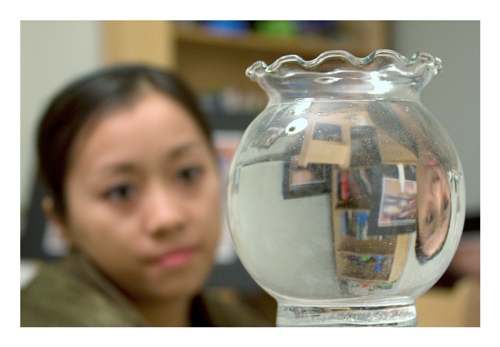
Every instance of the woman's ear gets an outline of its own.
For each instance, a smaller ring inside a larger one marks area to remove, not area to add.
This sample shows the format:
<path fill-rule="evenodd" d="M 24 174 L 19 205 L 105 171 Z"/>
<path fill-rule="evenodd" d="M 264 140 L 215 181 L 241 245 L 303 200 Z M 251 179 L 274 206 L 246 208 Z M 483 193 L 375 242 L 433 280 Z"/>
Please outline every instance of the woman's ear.
<path fill-rule="evenodd" d="M 69 242 L 69 237 L 68 228 L 66 223 L 63 217 L 56 211 L 54 202 L 53 198 L 49 196 L 45 196 L 42 201 L 42 208 L 44 212 L 46 219 L 54 225 L 59 233 L 61 238 Z"/>

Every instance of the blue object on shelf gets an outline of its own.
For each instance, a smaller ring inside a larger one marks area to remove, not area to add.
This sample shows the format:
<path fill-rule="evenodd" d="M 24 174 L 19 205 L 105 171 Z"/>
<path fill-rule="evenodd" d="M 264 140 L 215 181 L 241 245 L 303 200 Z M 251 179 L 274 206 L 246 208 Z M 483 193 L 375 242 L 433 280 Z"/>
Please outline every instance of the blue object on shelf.
<path fill-rule="evenodd" d="M 374 267 L 374 273 L 378 273 L 382 272 L 383 268 L 383 264 L 379 263 L 380 264 L 375 264 Z"/>
<path fill-rule="evenodd" d="M 209 31 L 214 34 L 221 35 L 232 35 L 244 33 L 248 32 L 251 29 L 249 21 L 225 21 L 208 21 L 204 22 L 204 27 Z"/>

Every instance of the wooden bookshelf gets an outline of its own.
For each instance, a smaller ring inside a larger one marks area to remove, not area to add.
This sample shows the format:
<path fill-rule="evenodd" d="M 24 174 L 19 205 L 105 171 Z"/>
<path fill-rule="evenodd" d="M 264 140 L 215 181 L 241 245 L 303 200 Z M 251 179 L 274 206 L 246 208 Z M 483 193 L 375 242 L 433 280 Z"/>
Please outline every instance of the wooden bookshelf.
<path fill-rule="evenodd" d="M 104 63 L 109 64 L 128 62 L 142 62 L 177 71 L 196 91 L 234 86 L 245 89 L 260 90 L 258 86 L 247 78 L 245 74 L 246 68 L 256 61 L 262 60 L 270 64 L 283 55 L 296 54 L 307 60 L 313 59 L 324 51 L 337 49 L 346 50 L 358 56 L 366 56 L 375 49 L 386 48 L 388 42 L 387 23 L 382 21 L 350 21 L 338 22 L 339 34 L 332 38 L 312 36 L 300 36 L 288 38 L 278 38 L 268 37 L 252 32 L 244 33 L 240 35 L 217 35 L 206 30 L 202 26 L 189 25 L 181 21 L 107 21 L 103 23 L 104 37 Z"/>

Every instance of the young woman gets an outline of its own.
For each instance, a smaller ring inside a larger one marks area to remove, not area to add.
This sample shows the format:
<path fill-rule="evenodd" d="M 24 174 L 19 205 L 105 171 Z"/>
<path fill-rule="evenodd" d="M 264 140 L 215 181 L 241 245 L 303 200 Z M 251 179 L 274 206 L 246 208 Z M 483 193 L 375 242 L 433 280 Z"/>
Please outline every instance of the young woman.
<path fill-rule="evenodd" d="M 250 309 L 239 302 L 217 294 L 201 291 L 212 267 L 221 225 L 220 188 L 216 154 L 212 145 L 210 131 L 190 90 L 173 74 L 142 66 L 122 66 L 105 69 L 71 84 L 55 97 L 44 115 L 38 131 L 38 151 L 40 172 L 50 194 L 43 202 L 44 211 L 71 245 L 71 253 L 60 263 L 42 267 L 37 276 L 21 293 L 21 326 L 267 326 L 267 322 Z"/>

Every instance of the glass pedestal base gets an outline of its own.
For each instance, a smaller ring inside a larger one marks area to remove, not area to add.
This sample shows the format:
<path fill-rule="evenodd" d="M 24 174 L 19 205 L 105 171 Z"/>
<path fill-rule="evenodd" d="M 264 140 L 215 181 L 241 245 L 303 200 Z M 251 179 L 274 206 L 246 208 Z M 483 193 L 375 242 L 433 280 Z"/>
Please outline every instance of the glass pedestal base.
<path fill-rule="evenodd" d="M 277 317 L 276 325 L 279 327 L 367 327 L 388 326 L 413 327 L 417 325 L 417 318 L 416 309 L 413 304 L 407 305 L 397 305 L 381 307 L 325 307 L 303 306 L 291 306 L 278 304 Z"/>

